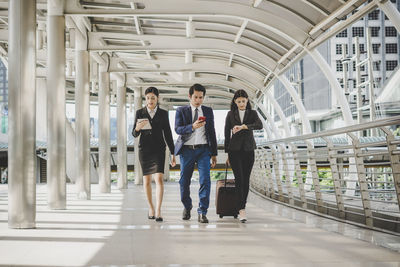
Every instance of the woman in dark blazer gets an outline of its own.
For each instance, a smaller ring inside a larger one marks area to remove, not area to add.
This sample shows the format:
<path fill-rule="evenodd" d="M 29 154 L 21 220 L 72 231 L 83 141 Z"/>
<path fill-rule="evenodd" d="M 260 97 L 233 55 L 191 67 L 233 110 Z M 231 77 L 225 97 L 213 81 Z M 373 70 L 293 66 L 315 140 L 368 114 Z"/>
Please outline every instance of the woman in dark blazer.
<path fill-rule="evenodd" d="M 135 138 L 140 136 L 139 147 L 139 159 L 143 172 L 143 182 L 148 202 L 149 208 L 148 219 L 154 219 L 158 222 L 162 222 L 164 220 L 161 216 L 161 207 L 164 189 L 163 180 L 166 144 L 167 144 L 172 155 L 171 165 L 174 167 L 176 164 L 174 153 L 174 145 L 169 121 L 168 112 L 158 107 L 158 99 L 159 93 L 156 87 L 148 87 L 145 92 L 146 106 L 143 108 L 136 111 L 136 116 L 132 134 Z M 151 179 L 153 174 L 156 185 L 156 210 L 154 210 L 152 199 Z"/>
<path fill-rule="evenodd" d="M 240 194 L 239 213 L 239 218 L 242 223 L 247 221 L 245 210 L 249 188 L 249 180 L 254 161 L 254 149 L 256 149 L 256 145 L 253 134 L 253 130 L 262 129 L 263 127 L 256 111 L 252 110 L 249 102 L 247 93 L 243 90 L 239 90 L 235 92 L 231 105 L 231 109 L 227 115 L 225 125 L 225 151 L 228 155 L 227 165 L 231 165 L 235 178 L 235 184 Z"/>

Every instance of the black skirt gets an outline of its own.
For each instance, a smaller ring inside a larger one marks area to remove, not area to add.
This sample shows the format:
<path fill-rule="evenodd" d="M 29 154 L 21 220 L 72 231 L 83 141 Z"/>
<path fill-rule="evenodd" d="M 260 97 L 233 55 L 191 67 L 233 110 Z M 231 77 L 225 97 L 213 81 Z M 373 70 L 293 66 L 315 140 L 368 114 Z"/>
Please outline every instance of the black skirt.
<path fill-rule="evenodd" d="M 161 149 L 161 151 L 143 151 L 139 150 L 139 159 L 140 163 L 143 173 L 143 175 L 150 175 L 156 173 L 164 173 L 165 155 L 165 149 Z"/>

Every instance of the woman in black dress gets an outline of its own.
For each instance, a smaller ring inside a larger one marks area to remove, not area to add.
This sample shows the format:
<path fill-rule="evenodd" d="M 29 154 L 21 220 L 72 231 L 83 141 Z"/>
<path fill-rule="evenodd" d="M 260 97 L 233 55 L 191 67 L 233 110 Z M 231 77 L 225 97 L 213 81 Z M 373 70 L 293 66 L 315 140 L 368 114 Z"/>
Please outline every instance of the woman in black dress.
<path fill-rule="evenodd" d="M 172 156 L 171 164 L 173 168 L 176 164 L 176 160 L 174 154 L 174 145 L 167 111 L 158 107 L 158 99 L 159 93 L 156 87 L 150 87 L 145 90 L 146 107 L 136 111 L 136 115 L 133 133 L 132 133 L 135 138 L 140 136 L 139 147 L 139 159 L 143 172 L 143 182 L 148 202 L 149 208 L 148 219 L 154 219 L 158 222 L 162 222 L 164 220 L 161 216 L 161 207 L 164 189 L 163 180 L 166 144 L 167 144 Z M 154 210 L 152 199 L 151 179 L 153 174 L 156 185 L 156 210 Z"/>
<path fill-rule="evenodd" d="M 240 194 L 239 213 L 239 218 L 242 223 L 247 221 L 245 209 L 249 188 L 249 182 L 250 176 L 254 162 L 254 149 L 256 149 L 256 145 L 253 134 L 253 130 L 262 129 L 262 123 L 256 111 L 251 109 L 247 93 L 243 90 L 239 90 L 235 92 L 231 105 L 231 109 L 227 114 L 225 126 L 225 151 L 228 155 L 227 165 L 231 165 L 235 178 L 235 184 Z"/>

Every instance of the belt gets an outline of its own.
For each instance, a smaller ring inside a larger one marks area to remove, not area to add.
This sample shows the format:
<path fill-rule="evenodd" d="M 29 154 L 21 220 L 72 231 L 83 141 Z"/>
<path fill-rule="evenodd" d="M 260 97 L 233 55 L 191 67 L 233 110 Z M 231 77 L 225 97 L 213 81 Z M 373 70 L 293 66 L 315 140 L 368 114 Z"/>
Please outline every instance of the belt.
<path fill-rule="evenodd" d="M 208 147 L 208 144 L 199 144 L 195 145 L 184 145 L 184 147 L 194 150 L 200 148 L 204 147 Z"/>

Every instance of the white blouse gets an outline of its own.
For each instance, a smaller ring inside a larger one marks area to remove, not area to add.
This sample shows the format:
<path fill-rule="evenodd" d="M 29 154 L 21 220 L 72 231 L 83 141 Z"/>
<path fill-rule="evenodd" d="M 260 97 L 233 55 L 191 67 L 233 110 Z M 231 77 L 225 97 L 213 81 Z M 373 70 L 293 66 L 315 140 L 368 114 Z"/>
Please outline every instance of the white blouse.
<path fill-rule="evenodd" d="M 241 123 L 243 124 L 243 121 L 245 113 L 246 110 L 239 110 L 239 114 Z"/>

